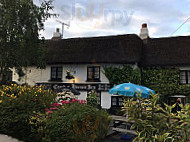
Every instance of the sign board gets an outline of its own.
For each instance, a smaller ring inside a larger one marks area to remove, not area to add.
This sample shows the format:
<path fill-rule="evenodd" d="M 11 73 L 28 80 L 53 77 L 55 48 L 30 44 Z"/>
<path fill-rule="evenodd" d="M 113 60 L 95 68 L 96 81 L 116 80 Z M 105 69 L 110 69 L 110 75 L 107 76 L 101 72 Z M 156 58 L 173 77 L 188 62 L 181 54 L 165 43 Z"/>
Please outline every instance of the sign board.
<path fill-rule="evenodd" d="M 64 88 L 71 88 L 75 89 L 79 91 L 88 91 L 92 90 L 99 91 L 110 91 L 108 90 L 112 88 L 112 86 L 113 85 L 104 83 L 96 84 L 91 84 L 77 83 L 73 84 L 72 82 L 72 84 L 68 83 L 37 83 L 37 85 L 42 86 L 44 86 L 48 88 L 46 89 L 59 90 L 60 90 Z"/>

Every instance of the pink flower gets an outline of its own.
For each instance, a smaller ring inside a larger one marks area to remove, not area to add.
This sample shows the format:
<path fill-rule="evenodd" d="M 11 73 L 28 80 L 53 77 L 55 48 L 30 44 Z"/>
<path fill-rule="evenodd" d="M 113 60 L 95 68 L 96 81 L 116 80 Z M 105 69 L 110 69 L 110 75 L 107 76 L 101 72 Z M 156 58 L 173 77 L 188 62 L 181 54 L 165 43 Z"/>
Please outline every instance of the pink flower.
<path fill-rule="evenodd" d="M 63 104 L 67 101 L 63 100 L 65 101 L 62 101 L 62 105 Z"/>
<path fill-rule="evenodd" d="M 36 101 L 37 101 L 37 99 L 33 100 Z"/>
<path fill-rule="evenodd" d="M 67 102 L 66 100 L 65 104 L 69 104 L 68 100 Z"/>
<path fill-rule="evenodd" d="M 50 110 L 57 110 L 59 108 L 55 107 Z"/>
<path fill-rule="evenodd" d="M 57 104 L 57 107 L 61 106 L 61 104 Z"/>
<path fill-rule="evenodd" d="M 74 100 L 73 98 L 71 102 L 73 103 L 76 102 L 75 98 Z"/>
<path fill-rule="evenodd" d="M 51 112 L 51 110 L 49 110 L 48 109 L 47 114 L 50 114 Z"/>
<path fill-rule="evenodd" d="M 59 104 L 57 103 L 52 104 L 55 106 L 56 106 Z"/>
<path fill-rule="evenodd" d="M 46 108 L 45 107 L 45 111 L 48 111 L 50 109 Z"/>

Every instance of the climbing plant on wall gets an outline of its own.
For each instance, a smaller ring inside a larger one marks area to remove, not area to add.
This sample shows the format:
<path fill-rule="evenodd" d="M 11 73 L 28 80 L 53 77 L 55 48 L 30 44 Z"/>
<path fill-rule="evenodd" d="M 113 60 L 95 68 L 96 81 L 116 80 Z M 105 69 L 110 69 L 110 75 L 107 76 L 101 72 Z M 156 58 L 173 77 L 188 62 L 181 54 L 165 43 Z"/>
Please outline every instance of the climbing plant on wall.
<path fill-rule="evenodd" d="M 143 85 L 148 87 L 163 95 L 168 95 L 175 94 L 178 88 L 179 82 L 179 71 L 178 69 L 170 68 L 151 68 L 147 69 L 143 69 L 142 72 L 142 77 Z"/>
<path fill-rule="evenodd" d="M 140 85 L 146 86 L 154 90 L 155 92 L 160 94 L 165 98 L 171 95 L 176 95 L 178 94 L 187 96 L 190 101 L 190 85 L 181 85 L 179 84 L 179 80 L 180 70 L 175 68 L 145 68 L 140 70 L 139 68 L 134 69 L 130 66 L 124 66 L 119 68 L 113 67 L 104 67 L 104 73 L 109 80 L 111 84 L 119 84 L 123 83 L 130 82 L 137 84 L 142 84 Z"/>
<path fill-rule="evenodd" d="M 105 66 L 104 69 L 104 73 L 106 77 L 107 77 L 111 84 L 116 84 L 116 85 L 118 84 L 125 83 L 129 82 L 137 84 L 141 84 L 141 76 L 140 69 L 138 68 L 133 69 L 131 66 L 127 66 L 125 65 L 121 67 L 111 67 L 113 66 L 109 67 Z"/>

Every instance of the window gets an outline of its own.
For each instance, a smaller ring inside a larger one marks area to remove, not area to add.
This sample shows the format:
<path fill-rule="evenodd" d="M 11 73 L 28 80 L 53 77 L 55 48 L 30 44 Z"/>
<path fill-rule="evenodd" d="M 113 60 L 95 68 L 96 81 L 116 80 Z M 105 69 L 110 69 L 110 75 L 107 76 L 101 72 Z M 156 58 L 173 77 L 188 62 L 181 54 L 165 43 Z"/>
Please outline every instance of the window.
<path fill-rule="evenodd" d="M 88 67 L 87 70 L 87 81 L 96 82 L 100 82 L 100 67 L 98 66 L 94 67 Z"/>
<path fill-rule="evenodd" d="M 180 72 L 180 84 L 190 84 L 190 70 L 183 70 L 181 71 Z"/>
<path fill-rule="evenodd" d="M 62 81 L 62 67 L 51 67 L 51 81 Z"/>
<path fill-rule="evenodd" d="M 121 96 L 112 96 L 111 99 L 111 106 L 114 107 L 122 107 L 123 105 L 123 97 Z"/>

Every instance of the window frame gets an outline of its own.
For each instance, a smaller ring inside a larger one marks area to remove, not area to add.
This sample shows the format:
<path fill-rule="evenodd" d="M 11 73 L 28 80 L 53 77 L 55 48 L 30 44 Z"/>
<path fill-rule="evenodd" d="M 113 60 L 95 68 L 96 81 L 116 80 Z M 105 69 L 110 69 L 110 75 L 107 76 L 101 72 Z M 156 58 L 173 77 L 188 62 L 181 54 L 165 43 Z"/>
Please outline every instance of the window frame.
<path fill-rule="evenodd" d="M 87 69 L 87 82 L 101 82 L 100 79 L 100 66 L 88 66 Z M 96 70 L 95 72 L 96 68 L 98 68 L 99 71 L 98 72 L 99 78 L 95 78 L 95 76 Z M 89 69 L 92 69 L 92 78 L 89 78 L 89 71 L 90 73 Z"/>
<path fill-rule="evenodd" d="M 122 99 L 122 104 L 124 100 L 123 96 L 111 96 L 111 107 L 123 107 L 123 105 L 119 105 L 121 101 L 119 100 Z M 116 105 L 113 105 L 113 99 L 116 98 Z"/>
<path fill-rule="evenodd" d="M 190 70 L 180 70 L 179 81 L 180 86 L 181 85 L 190 84 Z M 185 76 L 184 74 L 185 78 L 185 79 L 180 78 L 182 77 L 181 73 L 184 72 L 185 72 Z M 184 81 L 186 82 L 182 83 L 182 79 L 183 81 L 186 80 Z M 189 74 L 189 75 L 188 76 L 188 74 Z M 188 80 L 189 80 L 189 81 L 188 82 Z"/>
<path fill-rule="evenodd" d="M 63 73 L 63 67 L 61 66 L 52 66 L 51 69 L 50 77 L 50 81 L 62 81 Z M 58 78 L 58 74 L 60 68 L 61 70 L 61 78 Z M 57 77 L 53 78 L 53 71 L 54 67 L 56 71 L 55 72 L 55 76 Z"/>

